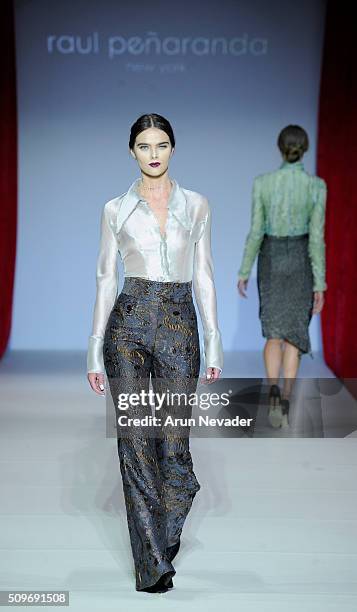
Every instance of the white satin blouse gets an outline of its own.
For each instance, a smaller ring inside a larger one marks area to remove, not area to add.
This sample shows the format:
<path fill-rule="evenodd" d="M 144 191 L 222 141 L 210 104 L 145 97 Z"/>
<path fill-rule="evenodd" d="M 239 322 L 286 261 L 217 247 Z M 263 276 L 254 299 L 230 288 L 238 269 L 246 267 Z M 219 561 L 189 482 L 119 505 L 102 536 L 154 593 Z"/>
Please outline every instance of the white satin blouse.
<path fill-rule="evenodd" d="M 87 372 L 104 373 L 103 344 L 106 325 L 118 293 L 117 255 L 119 251 L 123 264 L 125 277 L 139 277 L 156 281 L 183 282 L 192 281 L 193 288 L 201 319 L 204 335 L 204 357 L 206 367 L 216 367 L 222 370 L 223 364 L 223 353 L 221 337 L 217 319 L 217 307 L 211 246 L 211 212 L 207 198 L 199 193 L 180 187 L 175 179 L 172 179 L 172 187 L 168 203 L 168 212 L 165 235 L 162 236 L 157 218 L 147 202 L 138 192 L 140 178 L 134 181 L 127 192 L 105 203 L 102 213 L 100 243 L 96 271 L 97 290 L 94 311 L 92 331 L 89 341 L 87 356 Z"/>

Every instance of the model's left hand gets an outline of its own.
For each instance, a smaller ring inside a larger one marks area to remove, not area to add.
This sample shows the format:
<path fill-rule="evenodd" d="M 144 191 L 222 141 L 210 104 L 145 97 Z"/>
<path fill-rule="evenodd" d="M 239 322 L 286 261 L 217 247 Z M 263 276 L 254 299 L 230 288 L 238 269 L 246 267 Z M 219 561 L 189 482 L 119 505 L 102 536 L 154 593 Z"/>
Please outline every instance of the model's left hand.
<path fill-rule="evenodd" d="M 210 384 L 214 382 L 220 377 L 221 372 L 219 368 L 210 367 L 206 369 L 206 373 L 204 377 L 202 377 L 201 382 L 203 384 Z"/>
<path fill-rule="evenodd" d="M 248 283 L 248 279 L 243 279 L 239 278 L 237 285 L 238 290 L 240 295 L 244 298 L 247 298 L 247 294 L 246 294 Z"/>
<path fill-rule="evenodd" d="M 317 291 L 313 293 L 314 297 L 314 300 L 312 314 L 317 314 L 321 312 L 324 305 L 324 292 L 322 291 Z"/>

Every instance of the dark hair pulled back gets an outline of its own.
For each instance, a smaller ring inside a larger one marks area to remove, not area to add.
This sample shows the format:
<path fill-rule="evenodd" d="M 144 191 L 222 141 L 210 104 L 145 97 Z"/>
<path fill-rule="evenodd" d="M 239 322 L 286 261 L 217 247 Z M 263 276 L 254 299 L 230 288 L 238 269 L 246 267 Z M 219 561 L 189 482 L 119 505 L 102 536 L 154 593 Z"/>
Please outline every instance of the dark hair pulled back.
<path fill-rule="evenodd" d="M 144 114 L 139 117 L 131 127 L 130 133 L 129 144 L 129 148 L 133 150 L 135 142 L 137 135 L 146 129 L 153 127 L 155 127 L 163 131 L 168 135 L 172 148 L 176 147 L 175 146 L 175 139 L 174 135 L 173 130 L 169 121 L 164 117 L 158 114 L 154 113 Z"/>
<path fill-rule="evenodd" d="M 302 155 L 309 149 L 309 141 L 307 132 L 299 125 L 289 125 L 282 129 L 278 137 L 277 144 L 281 152 L 289 163 L 292 163 L 301 159 Z"/>

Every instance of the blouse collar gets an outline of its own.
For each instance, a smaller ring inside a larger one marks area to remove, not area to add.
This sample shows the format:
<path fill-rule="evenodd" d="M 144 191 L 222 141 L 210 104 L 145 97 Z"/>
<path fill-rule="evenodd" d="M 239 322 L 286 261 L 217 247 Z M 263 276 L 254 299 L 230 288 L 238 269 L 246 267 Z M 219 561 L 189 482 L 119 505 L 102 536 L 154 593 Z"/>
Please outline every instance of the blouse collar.
<path fill-rule="evenodd" d="M 298 160 L 295 162 L 293 162 L 283 161 L 279 168 L 291 168 L 300 170 L 304 170 L 304 165 L 302 161 Z"/>
<path fill-rule="evenodd" d="M 175 179 L 171 179 L 173 184 L 168 203 L 168 207 L 170 211 L 187 230 L 190 230 L 192 226 L 188 211 L 186 196 L 183 190 Z M 145 199 L 139 194 L 138 189 L 142 178 L 137 178 L 130 186 L 128 190 L 123 197 L 118 211 L 116 229 L 118 234 L 122 225 L 126 219 L 131 213 L 139 202 Z"/>

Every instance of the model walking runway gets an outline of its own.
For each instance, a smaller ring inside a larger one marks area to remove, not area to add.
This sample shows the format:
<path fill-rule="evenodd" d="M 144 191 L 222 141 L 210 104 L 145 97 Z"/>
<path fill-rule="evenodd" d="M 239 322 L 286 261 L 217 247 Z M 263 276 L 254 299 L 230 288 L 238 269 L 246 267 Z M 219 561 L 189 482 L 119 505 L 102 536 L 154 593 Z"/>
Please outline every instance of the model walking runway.
<path fill-rule="evenodd" d="M 223 365 L 223 351 L 217 316 L 217 308 L 211 249 L 211 213 L 207 198 L 197 192 L 182 188 L 168 176 L 168 164 L 176 143 L 169 121 L 159 115 L 142 115 L 132 126 L 129 141 L 130 154 L 139 162 L 142 177 L 134 181 L 127 192 L 107 202 L 102 213 L 100 246 L 97 263 L 97 293 L 87 359 L 88 378 L 93 391 L 104 394 L 104 370 L 106 373 L 116 412 L 119 457 L 136 578 L 136 590 L 162 593 L 173 586 L 172 577 L 175 573 L 172 562 L 179 549 L 181 532 L 195 495 L 201 487 L 194 472 L 189 445 L 190 426 L 148 427 L 141 420 L 128 428 L 119 417 L 124 415 L 119 403 L 123 393 L 132 397 L 125 412 L 128 418 L 152 416 L 152 407 L 142 400 L 138 403 L 134 399 L 136 394 L 149 391 L 151 381 L 154 393 L 164 394 L 183 393 L 188 399 L 196 390 L 201 360 L 197 318 L 192 294 L 194 290 L 204 332 L 204 354 L 206 381 L 210 383 L 219 378 Z M 158 414 L 164 424 L 168 415 L 185 419 L 191 416 L 191 405 L 165 401 Z M 123 288 L 118 297 L 117 260 L 118 251 L 124 264 L 125 276 Z"/>

